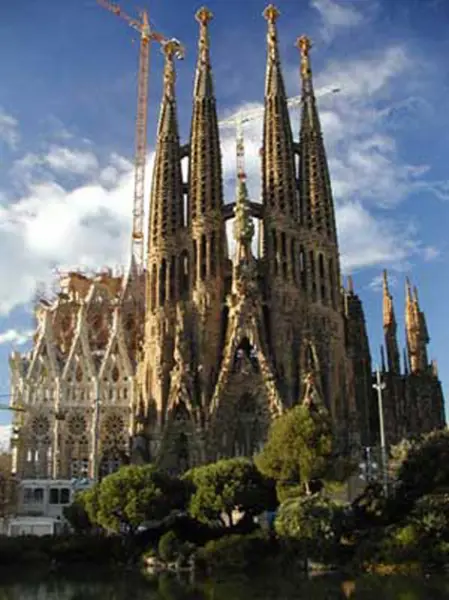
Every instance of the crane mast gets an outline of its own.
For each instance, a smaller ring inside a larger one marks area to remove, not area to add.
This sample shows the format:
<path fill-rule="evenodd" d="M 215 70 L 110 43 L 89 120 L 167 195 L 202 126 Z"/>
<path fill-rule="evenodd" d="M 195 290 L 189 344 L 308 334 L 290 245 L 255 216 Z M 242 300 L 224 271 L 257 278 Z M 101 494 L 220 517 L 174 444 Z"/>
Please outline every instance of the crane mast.
<path fill-rule="evenodd" d="M 144 216 L 145 182 L 147 139 L 148 101 L 150 44 L 155 41 L 162 45 L 170 41 L 166 37 L 159 33 L 152 31 L 150 25 L 147 11 L 142 11 L 139 20 L 133 18 L 124 13 L 119 5 L 105 0 L 97 0 L 98 4 L 123 19 L 140 34 L 140 48 L 137 93 L 137 107 L 135 137 L 134 182 L 133 216 L 132 229 L 132 255 L 138 272 L 142 272 L 144 265 Z M 184 58 L 184 48 L 175 40 L 178 46 L 177 58 Z"/>

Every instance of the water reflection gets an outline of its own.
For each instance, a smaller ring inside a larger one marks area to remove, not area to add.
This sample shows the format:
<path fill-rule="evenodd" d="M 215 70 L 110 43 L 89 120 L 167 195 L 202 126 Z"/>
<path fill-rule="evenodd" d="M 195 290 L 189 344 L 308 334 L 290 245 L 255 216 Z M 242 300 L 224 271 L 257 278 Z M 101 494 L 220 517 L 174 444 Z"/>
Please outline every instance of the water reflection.
<path fill-rule="evenodd" d="M 132 574 L 102 576 L 101 580 L 92 577 L 88 580 L 73 577 L 59 578 L 54 577 L 43 582 L 36 577 L 21 578 L 10 576 L 10 581 L 5 581 L 6 577 L 0 571 L 0 600 L 127 600 L 131 598 L 135 600 L 253 600 L 313 600 L 407 600 L 441 600 L 449 598 L 449 579 L 434 578 L 418 579 L 399 577 L 382 577 L 364 576 L 357 579 L 344 579 L 336 577 L 316 577 L 308 581 L 291 581 L 285 578 L 253 579 L 244 578 L 236 579 L 225 578 L 218 582 L 204 582 L 193 586 L 182 582 L 171 576 L 164 576 L 151 580 Z"/>

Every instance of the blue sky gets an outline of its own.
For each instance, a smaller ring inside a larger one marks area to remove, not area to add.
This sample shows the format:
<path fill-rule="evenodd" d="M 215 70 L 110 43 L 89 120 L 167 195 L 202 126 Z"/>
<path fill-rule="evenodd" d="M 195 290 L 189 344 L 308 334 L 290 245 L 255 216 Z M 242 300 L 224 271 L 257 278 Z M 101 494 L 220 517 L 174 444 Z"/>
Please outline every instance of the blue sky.
<path fill-rule="evenodd" d="M 449 295 L 447 226 L 449 214 L 449 175 L 447 166 L 449 119 L 447 108 L 449 39 L 447 35 L 449 5 L 443 0 L 278 0 L 280 45 L 288 94 L 299 94 L 298 56 L 293 41 L 304 32 L 313 39 L 313 68 L 317 90 L 340 86 L 340 93 L 323 95 L 320 104 L 336 203 L 342 261 L 345 273 L 353 273 L 357 292 L 363 298 L 375 363 L 382 334 L 379 277 L 384 266 L 389 269 L 399 326 L 399 340 L 403 343 L 404 276 L 409 275 L 418 287 L 431 338 L 430 355 L 437 358 L 445 392 L 449 398 L 449 360 L 445 344 L 449 331 L 445 300 Z M 13 348 L 25 350 L 28 332 L 33 328 L 31 302 L 37 287 L 51 287 L 55 267 L 119 265 L 127 264 L 132 203 L 132 170 L 138 41 L 126 24 L 90 0 L 17 0 L 0 7 L 0 278 L 0 394 L 8 394 L 8 354 Z M 207 5 L 216 15 L 211 25 L 212 56 L 219 113 L 224 117 L 241 108 L 260 105 L 263 98 L 266 24 L 261 14 L 266 4 L 265 0 L 211 0 Z M 182 138 L 187 141 L 198 30 L 193 14 L 201 4 L 188 0 L 140 0 L 139 4 L 152 9 L 151 18 L 154 28 L 185 43 L 186 58 L 178 67 L 178 107 Z M 150 74 L 149 160 L 147 191 L 151 169 L 151 154 L 160 97 L 162 57 L 158 48 L 153 47 Z M 255 199 L 259 193 L 260 120 L 254 122 L 245 130 L 249 189 Z M 234 189 L 234 131 L 223 128 L 222 139 L 226 197 L 231 200 Z M 134 15 L 135 3 L 123 0 L 121 7 Z M 298 136 L 298 114 L 292 113 L 293 135 Z M 0 410 L 0 424 L 9 422 L 9 414 Z"/>

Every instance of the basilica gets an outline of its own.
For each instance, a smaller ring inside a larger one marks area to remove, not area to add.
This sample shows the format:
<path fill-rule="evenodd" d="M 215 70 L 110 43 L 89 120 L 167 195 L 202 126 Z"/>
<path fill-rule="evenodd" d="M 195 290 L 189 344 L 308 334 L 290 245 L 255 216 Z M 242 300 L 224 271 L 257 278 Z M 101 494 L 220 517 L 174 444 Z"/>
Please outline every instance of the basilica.
<path fill-rule="evenodd" d="M 37 325 L 32 350 L 25 354 L 14 352 L 10 358 L 12 405 L 15 410 L 12 446 L 15 473 L 24 478 L 74 478 L 86 475 L 96 480 L 127 462 L 154 462 L 173 473 L 222 457 L 252 456 L 263 446 L 271 421 L 305 398 L 311 385 L 331 414 L 337 445 L 343 452 L 378 443 L 379 424 L 370 350 L 362 303 L 350 278 L 343 286 L 331 183 L 313 83 L 308 37 L 297 39 L 302 100 L 299 132 L 292 131 L 278 45 L 278 10 L 270 4 L 263 13 L 268 26 L 261 165 L 261 203 L 249 200 L 245 179 L 243 138 L 237 141 L 236 197 L 224 200 L 220 142 L 209 33 L 212 14 L 205 8 L 198 10 L 199 42 L 193 93 L 190 138 L 181 142 L 177 123 L 175 54 L 172 43 L 164 45 L 165 65 L 149 211 L 148 245 L 144 270 L 133 261 L 125 274 L 106 271 L 88 275 L 79 271 L 61 274 L 58 295 L 51 299 L 40 298 L 35 307 Z M 393 301 L 385 272 L 383 295 L 384 345 L 382 367 L 384 420 L 388 445 L 407 436 L 445 426 L 444 401 L 436 366 L 427 359 L 428 331 L 416 290 L 406 280 L 406 348 L 399 350 Z M 226 220 L 233 219 L 233 240 L 227 240 Z M 188 174 L 184 179 L 180 161 L 188 160 Z"/>

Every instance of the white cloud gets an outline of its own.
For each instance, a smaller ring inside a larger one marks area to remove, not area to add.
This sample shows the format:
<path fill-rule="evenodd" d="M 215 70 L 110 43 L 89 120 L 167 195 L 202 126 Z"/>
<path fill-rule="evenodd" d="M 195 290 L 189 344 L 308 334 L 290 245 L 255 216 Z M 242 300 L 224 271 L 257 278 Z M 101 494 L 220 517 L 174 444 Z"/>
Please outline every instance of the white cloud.
<path fill-rule="evenodd" d="M 73 189 L 67 189 L 54 177 L 41 182 L 33 182 L 33 177 L 26 187 L 26 192 L 16 200 L 0 207 L 0 249 L 6 260 L 0 261 L 0 278 L 14 284 L 0 288 L 0 313 L 6 314 L 15 306 L 28 302 L 33 298 L 37 283 L 49 284 L 53 278 L 52 268 L 55 264 L 63 269 L 67 267 L 97 268 L 106 265 L 121 265 L 128 256 L 130 233 L 130 221 L 132 212 L 133 188 L 132 166 L 128 161 L 114 154 L 104 168 L 91 183 L 81 184 Z M 101 177 L 109 169 L 108 186 L 101 184 Z"/>
<path fill-rule="evenodd" d="M 60 172 L 68 172 L 77 175 L 84 175 L 90 173 L 98 168 L 98 160 L 93 152 L 79 151 L 75 151 L 65 147 L 52 146 L 44 159 L 46 163 L 53 171 Z"/>
<path fill-rule="evenodd" d="M 323 36 L 328 39 L 332 37 L 338 29 L 344 29 L 360 25 L 364 20 L 363 14 L 350 3 L 346 0 L 344 4 L 335 0 L 311 0 L 311 6 L 318 11 L 323 22 Z"/>
<path fill-rule="evenodd" d="M 48 180 L 51 176 L 66 175 L 74 177 L 87 177 L 92 176 L 97 173 L 100 166 L 97 156 L 90 150 L 85 150 L 73 149 L 63 146 L 52 145 L 45 154 L 28 153 L 24 156 L 14 162 L 11 171 L 14 181 L 18 187 L 34 182 L 38 179 L 43 180 Z M 114 169 L 114 173 L 118 175 L 119 171 L 115 165 L 116 159 L 113 154 L 107 168 Z M 106 175 L 106 179 L 111 178 L 111 175 Z"/>
<path fill-rule="evenodd" d="M 11 429 L 12 426 L 9 424 L 0 424 L 0 451 L 8 451 L 10 447 Z"/>
<path fill-rule="evenodd" d="M 16 147 L 19 140 L 18 126 L 18 122 L 16 118 L 8 114 L 0 107 L 0 142 L 4 142 L 9 148 L 13 149 Z"/>
<path fill-rule="evenodd" d="M 337 208 L 337 219 L 341 256 L 342 270 L 347 273 L 359 268 L 378 265 L 384 265 L 388 263 L 398 264 L 406 260 L 411 254 L 415 252 L 418 245 L 412 231 L 402 228 L 391 220 L 375 218 L 359 203 L 354 202 L 341 205 Z"/>
<path fill-rule="evenodd" d="M 441 256 L 441 251 L 437 248 L 434 246 L 426 246 L 423 250 L 423 258 L 428 262 L 429 262 L 436 259 Z"/>
<path fill-rule="evenodd" d="M 32 336 L 34 332 L 32 330 L 22 331 L 17 330 L 12 328 L 0 334 L 0 345 L 6 343 L 14 345 L 22 345 L 28 342 Z"/>

